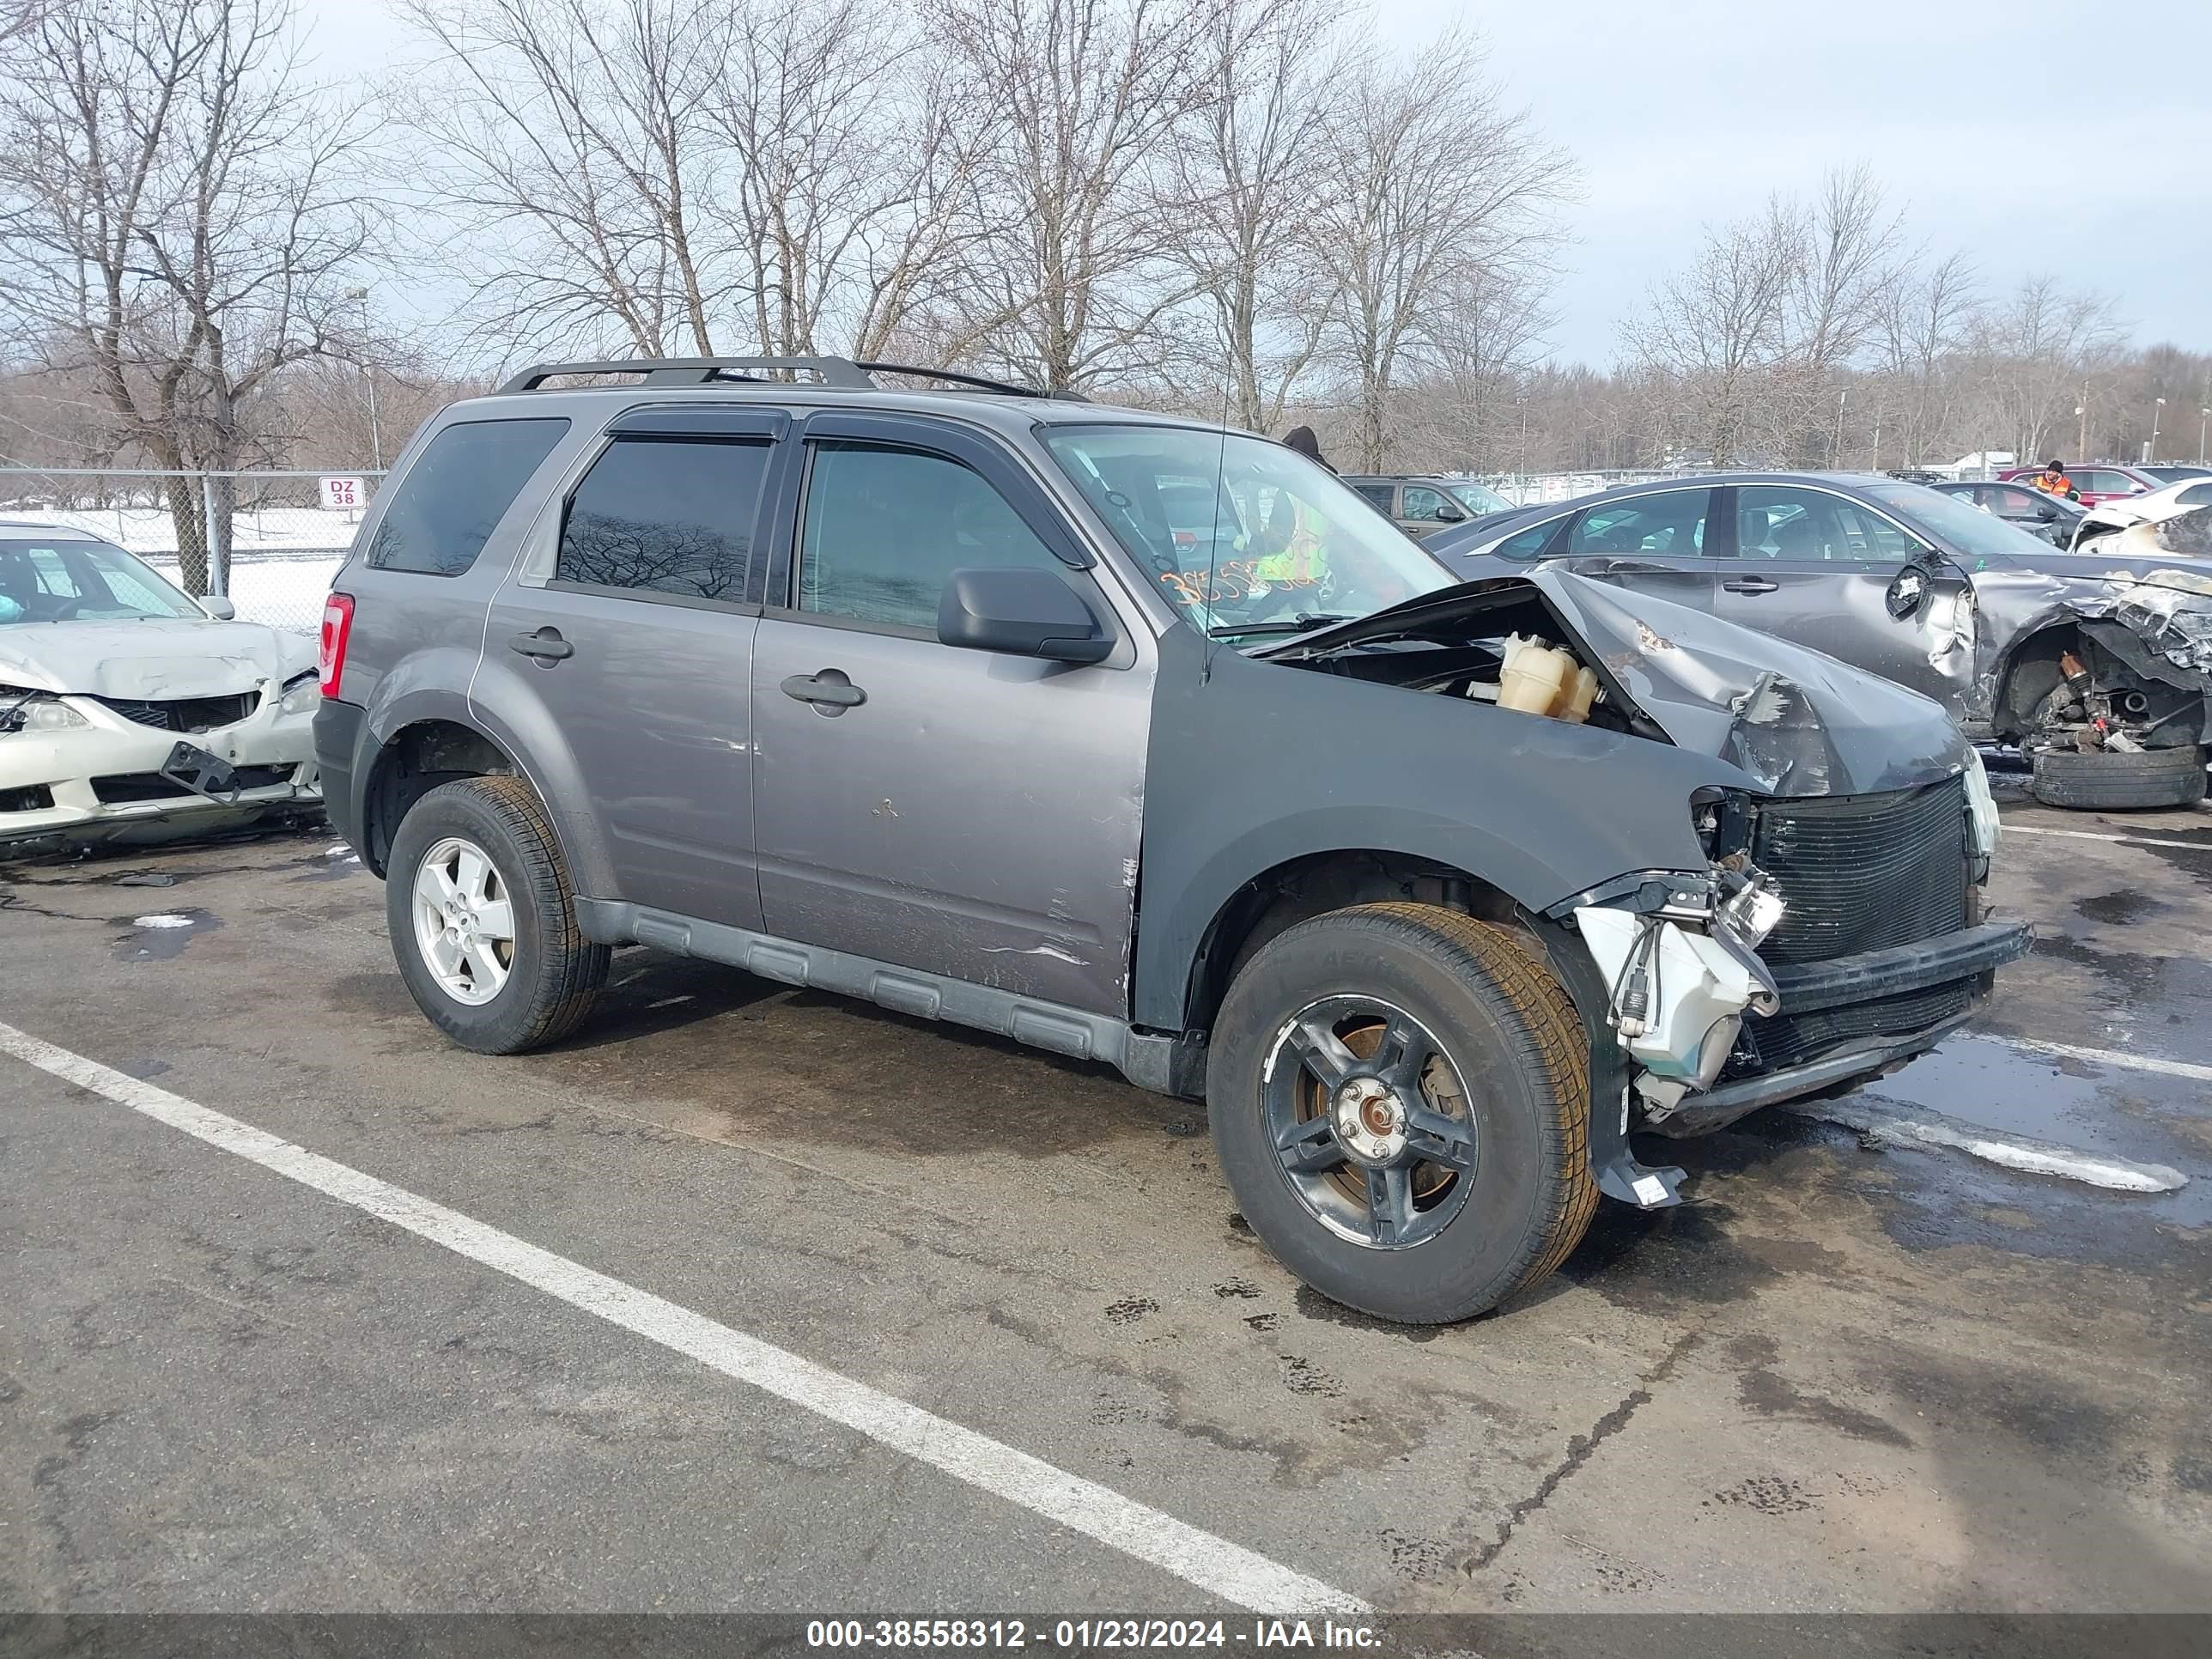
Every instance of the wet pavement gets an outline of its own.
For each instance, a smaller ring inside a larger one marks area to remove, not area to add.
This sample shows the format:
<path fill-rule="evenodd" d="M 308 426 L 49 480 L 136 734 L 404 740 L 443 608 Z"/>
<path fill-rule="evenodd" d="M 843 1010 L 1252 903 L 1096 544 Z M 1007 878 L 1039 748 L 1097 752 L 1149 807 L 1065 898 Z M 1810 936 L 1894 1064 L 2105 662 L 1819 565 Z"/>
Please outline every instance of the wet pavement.
<path fill-rule="evenodd" d="M 1689 1169 L 1689 1205 L 1649 1217 L 1607 1206 L 1561 1275 L 1491 1317 L 1448 1330 L 1400 1330 L 1334 1307 L 1285 1275 L 1233 1213 L 1194 1105 L 1140 1094 L 1098 1068 L 712 967 L 629 951 L 587 1027 L 549 1054 L 487 1061 L 439 1041 L 392 971 L 378 884 L 321 835 L 0 870 L 1 1020 L 816 1361 L 1388 1608 L 1505 1610 L 2212 1609 L 2212 1085 L 2203 996 L 2212 964 L 2212 812 L 2063 815 L 2011 800 L 1993 899 L 2039 931 L 1977 1026 L 1864 1091 L 1886 1102 L 2183 1170 L 2180 1193 L 2123 1195 L 1770 1111 L 1709 1139 L 1645 1149 Z M 0 1339 L 0 1607 L 981 1610 L 1017 1604 L 1163 1612 L 1201 1598 L 1185 1583 L 44 1073 L 0 1056 L 0 1226 L 10 1245 Z"/>

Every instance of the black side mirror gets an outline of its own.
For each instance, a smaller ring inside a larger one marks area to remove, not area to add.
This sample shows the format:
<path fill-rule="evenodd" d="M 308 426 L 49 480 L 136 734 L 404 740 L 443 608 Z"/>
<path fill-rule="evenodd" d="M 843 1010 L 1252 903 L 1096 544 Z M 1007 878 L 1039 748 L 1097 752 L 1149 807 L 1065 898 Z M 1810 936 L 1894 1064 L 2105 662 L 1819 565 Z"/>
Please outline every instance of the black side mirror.
<path fill-rule="evenodd" d="M 1970 579 L 1947 555 L 1933 548 L 1922 548 L 1898 573 L 1885 592 L 1885 607 L 1893 619 L 1902 622 L 1912 617 L 1921 608 L 1937 581 L 1948 578 L 1964 582 Z"/>
<path fill-rule="evenodd" d="M 940 597 L 937 635 L 943 644 L 1076 664 L 1096 664 L 1111 653 L 1115 642 L 1085 600 L 1056 572 L 1033 567 L 983 567 L 957 569 L 949 576 Z"/>
<path fill-rule="evenodd" d="M 1467 517 L 1465 512 L 1451 502 L 1441 502 L 1433 516 L 1437 521 L 1449 524 L 1464 522 Z"/>

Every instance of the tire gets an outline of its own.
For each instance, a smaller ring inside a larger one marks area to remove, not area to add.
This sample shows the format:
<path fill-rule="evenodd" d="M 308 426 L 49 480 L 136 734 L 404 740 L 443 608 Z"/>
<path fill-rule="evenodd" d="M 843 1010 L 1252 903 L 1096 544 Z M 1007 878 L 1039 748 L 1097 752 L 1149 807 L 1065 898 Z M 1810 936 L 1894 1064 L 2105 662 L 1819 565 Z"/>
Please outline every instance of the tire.
<path fill-rule="evenodd" d="M 1255 953 L 1230 986 L 1212 1033 L 1207 1077 L 1208 1117 L 1225 1178 L 1254 1231 L 1290 1271 L 1330 1299 L 1386 1319 L 1413 1324 L 1449 1323 L 1487 1310 L 1554 1272 L 1583 1236 L 1599 1196 L 1589 1164 L 1588 1036 L 1565 989 L 1504 928 L 1433 906 L 1386 902 L 1334 911 L 1289 928 Z M 1390 1189 L 1391 1170 L 1376 1167 L 1392 1143 L 1376 1126 L 1409 1116 L 1425 1146 L 1455 1152 L 1464 1162 L 1420 1162 L 1411 1166 L 1411 1209 Z M 1358 1091 L 1376 1085 L 1361 1069 L 1382 1066 L 1398 1079 L 1367 1117 Z M 1432 1042 L 1436 1054 L 1419 1070 L 1413 1111 L 1405 1105 L 1411 1055 Z M 1326 1031 L 1357 1060 L 1350 1068 L 1315 1035 Z M 1323 1164 L 1334 1156 L 1343 1165 L 1318 1173 L 1292 1159 Z"/>
<path fill-rule="evenodd" d="M 2205 754 L 2198 745 L 2186 745 L 2133 753 L 2105 750 L 2089 753 L 2058 749 L 2040 750 L 2034 755 L 2031 793 L 2037 801 L 2054 807 L 2087 810 L 2137 810 L 2191 805 L 2206 798 Z"/>
<path fill-rule="evenodd" d="M 543 807 L 526 783 L 514 777 L 481 776 L 449 782 L 425 793 L 410 809 L 395 836 L 387 865 L 386 921 L 400 974 L 422 1012 L 458 1044 L 480 1053 L 512 1055 L 556 1041 L 581 1020 L 609 974 L 610 948 L 585 940 L 577 924 L 570 884 Z M 428 937 L 438 926 L 418 915 L 427 864 L 471 876 L 474 868 L 455 848 L 480 854 L 489 867 L 478 889 L 495 896 L 476 908 L 483 916 L 497 918 L 490 905 L 504 904 L 509 921 L 506 945 L 500 946 L 495 918 L 478 938 L 479 955 L 461 959 L 470 987 L 459 990 L 428 954 Z M 484 975 L 469 963 L 494 964 Z"/>

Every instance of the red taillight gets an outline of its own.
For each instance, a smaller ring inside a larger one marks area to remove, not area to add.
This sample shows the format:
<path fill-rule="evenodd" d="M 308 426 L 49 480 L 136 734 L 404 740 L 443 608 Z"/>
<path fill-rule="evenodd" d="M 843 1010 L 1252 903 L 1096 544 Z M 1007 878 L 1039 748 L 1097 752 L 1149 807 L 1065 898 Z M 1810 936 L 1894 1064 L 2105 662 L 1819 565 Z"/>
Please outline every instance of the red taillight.
<path fill-rule="evenodd" d="M 320 695 L 326 699 L 337 698 L 355 609 L 355 599 L 347 593 L 334 592 L 327 596 L 321 622 L 319 641 Z"/>

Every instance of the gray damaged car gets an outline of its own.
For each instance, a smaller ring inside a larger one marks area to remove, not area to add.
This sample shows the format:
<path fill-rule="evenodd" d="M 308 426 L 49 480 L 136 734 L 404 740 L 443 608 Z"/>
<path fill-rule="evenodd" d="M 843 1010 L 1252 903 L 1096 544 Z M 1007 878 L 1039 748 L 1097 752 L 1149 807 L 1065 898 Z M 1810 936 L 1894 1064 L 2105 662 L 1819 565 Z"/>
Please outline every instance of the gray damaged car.
<path fill-rule="evenodd" d="M 2212 567 L 2176 547 L 2106 538 L 2070 554 L 1956 495 L 1888 478 L 1792 474 L 1740 474 L 1660 481 L 1489 519 L 1433 537 L 1427 545 L 1464 576 L 1522 572 L 1540 562 L 1684 605 L 1830 654 L 1936 698 L 1976 740 L 2018 745 L 2033 758 L 2034 793 L 2051 805 L 2111 809 L 2189 805 L 2204 796 L 2208 690 L 2212 690 Z"/>
<path fill-rule="evenodd" d="M 1850 1085 L 1924 1050 L 1968 1015 L 2027 935 L 1981 906 L 1998 826 L 1977 757 L 1935 702 L 1816 654 L 1556 568 L 1462 584 L 1322 469 L 1252 435 L 969 381 L 950 392 L 890 391 L 854 362 L 726 361 L 583 366 L 632 382 L 578 386 L 552 367 L 438 416 L 408 446 L 331 593 L 315 742 L 333 820 L 382 878 L 398 969 L 427 1018 L 467 1048 L 514 1054 L 574 1032 L 623 945 L 684 953 L 1115 1066 L 1141 1087 L 1201 1097 L 1240 1212 L 1288 1267 L 1331 1297 L 1401 1321 L 1465 1318 L 1542 1278 L 1575 1247 L 1601 1194 L 1646 1208 L 1676 1203 L 1680 1170 L 1640 1163 L 1630 1133 L 1710 1130 L 1768 1103 Z"/>

